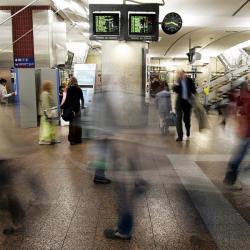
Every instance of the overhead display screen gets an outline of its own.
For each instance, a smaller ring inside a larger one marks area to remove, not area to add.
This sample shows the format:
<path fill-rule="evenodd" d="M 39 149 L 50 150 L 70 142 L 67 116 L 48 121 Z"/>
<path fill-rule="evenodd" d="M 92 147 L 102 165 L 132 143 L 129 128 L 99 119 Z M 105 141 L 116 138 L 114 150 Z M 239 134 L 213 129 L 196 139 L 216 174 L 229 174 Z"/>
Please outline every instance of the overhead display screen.
<path fill-rule="evenodd" d="M 120 14 L 118 13 L 93 13 L 93 35 L 106 35 L 104 36 L 111 35 L 119 35 L 120 33 Z"/>
<path fill-rule="evenodd" d="M 155 31 L 154 26 L 155 28 L 156 16 L 155 14 L 130 14 L 129 17 L 129 34 L 132 35 L 154 35 Z"/>
<path fill-rule="evenodd" d="M 102 40 L 137 41 L 158 41 L 159 37 L 159 4 L 142 4 L 138 5 L 132 4 L 89 4 L 89 21 L 90 25 L 89 30 L 90 35 L 89 39 L 97 41 Z"/>

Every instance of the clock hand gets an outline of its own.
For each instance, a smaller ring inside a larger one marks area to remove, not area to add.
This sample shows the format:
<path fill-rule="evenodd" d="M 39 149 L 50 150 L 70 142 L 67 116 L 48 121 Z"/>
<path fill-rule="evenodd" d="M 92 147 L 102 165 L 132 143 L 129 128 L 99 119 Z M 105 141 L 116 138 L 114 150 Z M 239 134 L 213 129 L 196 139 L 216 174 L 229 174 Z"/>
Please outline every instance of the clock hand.
<path fill-rule="evenodd" d="M 172 21 L 170 22 L 165 22 L 165 25 L 171 25 L 171 24 L 178 27 L 178 24 Z"/>

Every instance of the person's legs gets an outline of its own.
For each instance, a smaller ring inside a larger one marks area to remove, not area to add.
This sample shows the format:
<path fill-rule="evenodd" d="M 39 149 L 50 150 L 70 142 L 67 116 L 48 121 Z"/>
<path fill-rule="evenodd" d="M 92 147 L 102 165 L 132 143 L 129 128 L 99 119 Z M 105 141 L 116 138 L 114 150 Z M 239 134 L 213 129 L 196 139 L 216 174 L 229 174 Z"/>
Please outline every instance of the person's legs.
<path fill-rule="evenodd" d="M 184 122 L 186 130 L 187 137 L 191 136 L 190 135 L 191 121 L 191 106 L 189 102 L 187 101 L 186 101 L 182 103 L 182 108 L 184 115 Z"/>
<path fill-rule="evenodd" d="M 106 168 L 108 164 L 107 161 L 107 156 L 109 148 L 109 140 L 107 139 L 103 139 L 105 140 L 101 140 L 97 141 L 98 152 L 100 155 L 99 159 L 98 161 L 94 161 L 95 172 L 94 181 L 96 183 L 105 184 L 109 184 L 110 182 L 110 180 L 106 178 L 105 173 Z"/>
<path fill-rule="evenodd" d="M 71 145 L 72 145 L 76 144 L 81 143 L 82 139 L 82 135 L 81 120 L 81 115 L 79 112 L 70 123 L 69 128 L 69 132 L 68 139 Z"/>
<path fill-rule="evenodd" d="M 50 124 L 43 115 L 41 118 L 40 124 L 39 137 L 39 144 L 50 144 L 51 142 L 51 128 Z"/>
<path fill-rule="evenodd" d="M 240 141 L 240 143 L 232 157 L 228 165 L 228 168 L 224 179 L 224 183 L 228 185 L 234 185 L 236 181 L 238 174 L 239 171 L 238 170 L 243 159 L 248 151 L 250 143 L 250 139 L 249 138 L 245 138 Z"/>
<path fill-rule="evenodd" d="M 132 231 L 133 225 L 133 213 L 134 199 L 134 195 L 129 195 L 128 186 L 128 181 L 125 177 L 124 169 L 120 169 L 123 163 L 120 160 L 120 156 L 126 154 L 128 157 L 128 167 L 127 172 L 136 167 L 131 164 L 133 160 L 127 155 L 131 155 L 127 150 L 126 146 L 126 142 L 120 142 L 118 143 L 112 143 L 111 147 L 112 155 L 112 159 L 115 169 L 114 169 L 117 173 L 118 177 L 115 183 L 115 190 L 117 195 L 118 211 L 119 218 L 116 229 L 107 229 L 103 232 L 106 238 L 115 239 L 123 239 L 127 240 L 131 238 Z M 135 148 L 130 148 L 131 151 Z M 137 156 L 136 152 L 133 153 Z"/>
<path fill-rule="evenodd" d="M 182 121 L 183 114 L 181 102 L 179 101 L 177 101 L 176 106 L 176 124 L 177 134 L 178 136 L 177 141 L 178 139 L 182 140 L 183 136 Z"/>
<path fill-rule="evenodd" d="M 167 113 L 165 112 L 161 112 L 160 114 L 159 112 L 160 126 L 161 132 L 162 134 L 166 134 L 168 131 L 168 126 L 166 121 L 167 115 Z"/>
<path fill-rule="evenodd" d="M 159 119 L 159 125 L 161 129 L 164 127 L 164 119 L 160 114 Z"/>
<path fill-rule="evenodd" d="M 51 141 L 52 143 L 56 143 L 60 142 L 57 138 L 57 133 L 55 124 L 52 122 L 51 121 L 50 128 L 50 135 Z"/>

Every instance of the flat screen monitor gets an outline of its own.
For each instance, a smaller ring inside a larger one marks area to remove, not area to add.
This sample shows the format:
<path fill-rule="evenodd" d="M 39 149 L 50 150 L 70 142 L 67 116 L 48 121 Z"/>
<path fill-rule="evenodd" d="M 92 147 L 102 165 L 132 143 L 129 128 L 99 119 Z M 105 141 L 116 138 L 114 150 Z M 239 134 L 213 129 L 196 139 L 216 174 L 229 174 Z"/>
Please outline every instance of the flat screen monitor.
<path fill-rule="evenodd" d="M 155 36 L 156 32 L 157 22 L 157 17 L 156 13 L 129 13 L 129 35 L 142 36 Z"/>
<path fill-rule="evenodd" d="M 116 36 L 120 34 L 120 13 L 101 13 L 95 12 L 97 13 L 93 13 L 93 35 L 104 35 L 106 36 L 111 35 Z"/>

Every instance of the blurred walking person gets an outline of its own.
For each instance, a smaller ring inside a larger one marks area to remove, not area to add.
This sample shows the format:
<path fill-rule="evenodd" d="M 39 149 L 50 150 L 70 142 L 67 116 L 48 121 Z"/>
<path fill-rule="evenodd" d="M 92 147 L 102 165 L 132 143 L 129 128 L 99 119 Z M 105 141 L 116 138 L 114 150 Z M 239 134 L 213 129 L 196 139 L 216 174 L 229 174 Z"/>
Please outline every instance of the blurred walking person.
<path fill-rule="evenodd" d="M 72 77 L 70 81 L 69 86 L 67 90 L 66 99 L 62 105 L 60 106 L 63 110 L 63 115 L 62 117 L 66 120 L 70 122 L 68 140 L 72 146 L 73 145 L 78 144 L 82 142 L 82 138 L 81 117 L 81 106 L 83 110 L 84 108 L 84 99 L 83 94 L 81 89 L 78 85 L 78 80 L 74 77 Z"/>
<path fill-rule="evenodd" d="M 44 81 L 42 87 L 42 92 L 40 96 L 40 110 L 41 118 L 40 125 L 39 144 L 42 145 L 48 145 L 56 143 L 60 142 L 58 141 L 56 134 L 56 128 L 53 119 L 56 118 L 56 114 L 57 110 L 55 107 L 55 103 L 53 99 L 53 95 L 52 90 L 53 83 L 50 81 Z"/>
<path fill-rule="evenodd" d="M 210 87 L 208 83 L 206 82 L 208 81 L 204 81 L 203 87 L 204 101 L 204 107 L 208 113 L 209 96 L 210 91 Z"/>
<path fill-rule="evenodd" d="M 155 101 L 156 107 L 159 113 L 160 125 L 160 127 L 162 134 L 165 134 L 165 132 L 168 132 L 168 128 L 169 126 L 167 122 L 168 117 L 170 117 L 170 114 L 172 110 L 171 95 L 168 85 L 167 86 L 161 85 L 160 88 L 160 93 L 159 91 L 156 95 Z"/>
<path fill-rule="evenodd" d="M 240 184 L 241 183 L 236 183 L 239 172 L 239 168 L 241 163 L 248 152 L 250 144 L 250 82 L 248 81 L 243 84 L 240 96 L 238 100 L 239 117 L 237 117 L 238 121 L 238 126 L 239 144 L 230 161 L 228 165 L 228 167 L 224 180 L 224 184 L 232 189 L 240 190 L 242 188 Z"/>

